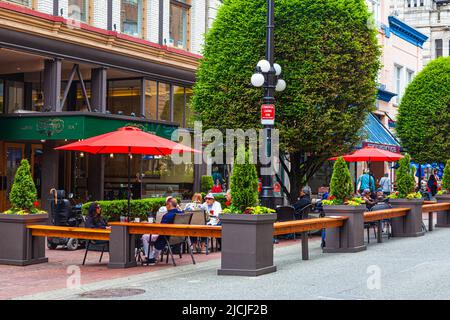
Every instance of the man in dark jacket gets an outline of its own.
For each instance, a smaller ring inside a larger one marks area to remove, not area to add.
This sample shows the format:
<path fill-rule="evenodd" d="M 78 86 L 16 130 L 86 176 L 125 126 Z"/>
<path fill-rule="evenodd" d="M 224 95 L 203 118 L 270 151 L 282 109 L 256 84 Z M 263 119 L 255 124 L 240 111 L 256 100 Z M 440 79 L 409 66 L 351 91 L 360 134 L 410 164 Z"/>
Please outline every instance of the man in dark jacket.
<path fill-rule="evenodd" d="M 154 249 L 150 251 L 146 263 L 150 265 L 154 265 L 157 261 L 160 254 L 166 245 L 166 241 L 164 236 L 155 235 L 151 235 L 151 240 L 149 235 L 144 235 L 148 237 L 148 241 L 154 242 Z M 176 199 L 170 196 L 166 198 L 166 203 L 167 213 L 162 217 L 161 224 L 173 224 L 176 214 L 181 214 L 184 212 L 180 210 Z M 143 241 L 146 241 L 146 237 L 145 239 L 143 235 Z"/>
<path fill-rule="evenodd" d="M 300 214 L 302 210 L 311 204 L 311 188 L 308 186 L 304 186 L 300 192 L 300 197 L 298 200 L 293 206 L 296 212 L 296 214 Z"/>

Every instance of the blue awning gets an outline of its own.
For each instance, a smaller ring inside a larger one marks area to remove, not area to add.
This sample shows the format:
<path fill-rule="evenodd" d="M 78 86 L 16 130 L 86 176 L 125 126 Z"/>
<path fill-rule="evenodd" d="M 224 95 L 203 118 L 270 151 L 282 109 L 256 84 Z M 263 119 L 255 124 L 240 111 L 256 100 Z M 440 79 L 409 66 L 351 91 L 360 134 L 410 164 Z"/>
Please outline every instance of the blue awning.
<path fill-rule="evenodd" d="M 382 123 L 376 116 L 369 112 L 369 116 L 363 129 L 363 133 L 366 138 L 364 141 L 366 143 L 371 143 L 375 144 L 384 145 L 394 146 L 400 148 L 400 144 L 394 136 Z"/>

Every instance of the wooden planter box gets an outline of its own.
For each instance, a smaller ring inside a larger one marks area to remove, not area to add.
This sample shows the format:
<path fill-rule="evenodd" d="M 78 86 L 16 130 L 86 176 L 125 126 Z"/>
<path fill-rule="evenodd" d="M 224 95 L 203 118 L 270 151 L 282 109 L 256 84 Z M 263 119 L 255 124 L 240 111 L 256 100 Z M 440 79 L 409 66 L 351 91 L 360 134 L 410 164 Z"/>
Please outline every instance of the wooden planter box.
<path fill-rule="evenodd" d="M 326 216 L 347 216 L 348 218 L 342 228 L 331 228 L 326 230 L 326 245 L 323 249 L 323 253 L 350 253 L 359 252 L 367 249 L 364 243 L 364 214 L 367 210 L 365 205 L 356 206 L 342 205 L 332 205 L 330 206 L 323 206 L 324 210 Z"/>
<path fill-rule="evenodd" d="M 28 225 L 46 225 L 48 221 L 48 214 L 24 215 L 20 215 L 0 214 L 0 264 L 23 266 L 40 263 L 49 262 L 45 255 L 46 240 L 45 237 L 32 237 L 30 231 L 25 227 Z"/>
<path fill-rule="evenodd" d="M 391 227 L 392 225 L 392 237 L 414 237 L 423 236 L 425 232 L 422 228 L 423 223 L 422 216 L 422 207 L 424 200 L 422 199 L 390 199 L 389 202 L 393 208 L 410 208 L 410 212 L 406 216 L 402 217 L 392 218 Z"/>
<path fill-rule="evenodd" d="M 251 276 L 257 276 L 277 271 L 273 261 L 273 225 L 277 218 L 277 214 L 259 215 L 233 214 L 222 214 L 220 217 L 222 225 L 221 269 L 218 270 L 218 275 Z"/>
<path fill-rule="evenodd" d="M 436 227 L 450 227 L 450 209 L 449 211 L 445 211 L 437 212 L 437 220 Z M 450 194 L 445 194 L 441 195 L 435 195 L 435 197 L 438 203 L 450 203 Z"/>

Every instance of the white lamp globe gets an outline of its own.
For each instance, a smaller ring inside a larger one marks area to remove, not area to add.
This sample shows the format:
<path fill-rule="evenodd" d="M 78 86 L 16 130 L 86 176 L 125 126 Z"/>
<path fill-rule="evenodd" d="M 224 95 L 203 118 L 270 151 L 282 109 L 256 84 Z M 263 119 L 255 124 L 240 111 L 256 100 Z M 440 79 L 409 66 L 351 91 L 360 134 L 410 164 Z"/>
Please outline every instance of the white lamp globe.
<path fill-rule="evenodd" d="M 257 65 L 261 70 L 261 72 L 266 73 L 270 71 L 271 66 L 269 61 L 265 60 L 260 60 Z"/>
<path fill-rule="evenodd" d="M 279 76 L 281 74 L 282 70 L 281 66 L 279 64 L 275 63 L 273 66 L 275 70 L 276 76 Z"/>
<path fill-rule="evenodd" d="M 264 85 L 265 80 L 264 76 L 260 73 L 256 73 L 252 75 L 251 80 L 252 85 L 256 87 L 260 87 Z"/>
<path fill-rule="evenodd" d="M 284 91 L 286 88 L 286 83 L 283 79 L 279 79 L 277 82 L 275 90 L 278 92 Z"/>

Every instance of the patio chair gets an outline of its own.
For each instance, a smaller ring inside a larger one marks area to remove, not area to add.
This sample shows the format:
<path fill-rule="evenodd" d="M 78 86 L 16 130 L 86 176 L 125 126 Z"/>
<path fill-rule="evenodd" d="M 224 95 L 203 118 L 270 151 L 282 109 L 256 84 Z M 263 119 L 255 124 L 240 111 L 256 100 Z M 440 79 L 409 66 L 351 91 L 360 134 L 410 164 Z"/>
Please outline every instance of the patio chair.
<path fill-rule="evenodd" d="M 85 265 L 85 263 L 90 246 L 91 245 L 101 245 L 102 247 L 101 255 L 100 256 L 99 263 L 101 263 L 104 252 L 109 243 L 109 241 L 86 240 L 86 248 L 82 265 Z"/>
<path fill-rule="evenodd" d="M 205 210 L 195 210 L 191 211 L 186 211 L 188 212 L 192 212 L 192 218 L 190 224 L 193 225 L 206 225 L 207 223 L 208 218 L 207 214 Z M 209 254 L 209 244 L 210 238 L 207 238 L 206 247 L 206 254 Z M 197 241 L 196 242 L 201 238 L 197 237 Z M 212 238 L 211 241 L 212 243 Z"/>
<path fill-rule="evenodd" d="M 378 223 L 376 222 L 370 222 L 368 223 L 364 223 L 364 228 L 368 230 L 367 231 L 368 243 L 370 243 L 370 228 L 374 228 L 373 229 L 375 235 L 375 238 L 377 238 L 377 234 L 376 229 Z M 391 207 L 388 203 L 384 202 L 379 202 L 373 206 L 370 210 L 371 211 L 377 211 L 384 210 L 392 208 Z M 381 227 L 384 224 L 382 223 L 386 224 L 388 233 L 388 239 L 390 239 L 391 235 L 391 230 L 390 232 L 391 226 L 391 219 L 383 219 L 380 224 Z"/>
<path fill-rule="evenodd" d="M 186 245 L 191 256 L 193 264 L 195 264 L 195 260 L 193 255 L 191 246 L 190 237 L 186 236 L 187 237 L 172 237 L 164 236 L 166 243 L 166 248 L 162 251 L 161 258 L 162 262 L 164 258 L 164 254 L 166 254 L 166 263 L 168 263 L 169 257 L 169 254 L 172 260 L 173 265 L 176 266 L 175 260 L 173 254 L 172 247 L 179 245 L 183 246 Z M 190 225 L 193 214 L 191 213 L 186 213 L 184 214 L 179 214 L 175 215 L 174 224 L 181 224 Z M 182 259 L 182 249 L 180 247 L 179 255 Z"/>
<path fill-rule="evenodd" d="M 276 208 L 277 218 L 277 222 L 281 222 L 297 220 L 296 219 L 295 213 L 296 214 L 295 210 L 293 206 L 279 206 Z M 284 236 L 289 239 L 291 238 L 296 239 L 295 233 L 287 235 Z"/>

